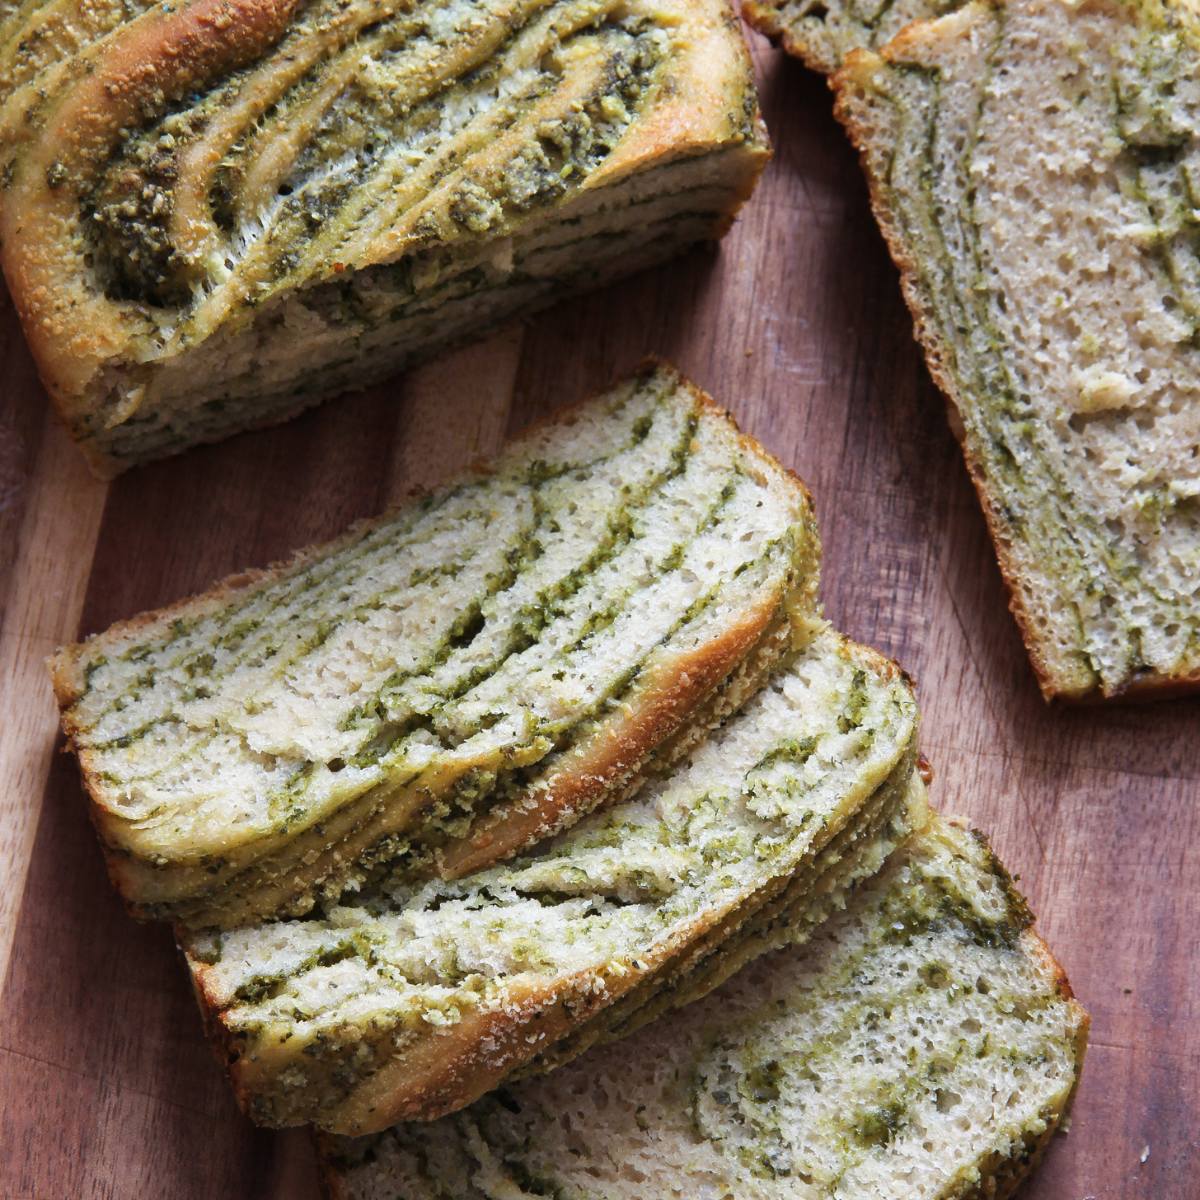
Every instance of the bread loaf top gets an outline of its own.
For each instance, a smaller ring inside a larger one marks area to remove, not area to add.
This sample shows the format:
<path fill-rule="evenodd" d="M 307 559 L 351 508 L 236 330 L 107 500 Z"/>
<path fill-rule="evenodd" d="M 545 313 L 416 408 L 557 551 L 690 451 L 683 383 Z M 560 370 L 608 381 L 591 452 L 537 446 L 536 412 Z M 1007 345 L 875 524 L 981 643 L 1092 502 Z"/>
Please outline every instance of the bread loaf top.
<path fill-rule="evenodd" d="M 662 162 L 742 145 L 766 153 L 748 56 L 728 0 L 292 0 L 90 0 L 49 5 L 8 5 L 0 18 L 0 240 L 5 276 L 45 382 L 71 425 L 85 432 L 128 422 L 141 402 L 137 387 L 106 387 L 106 371 L 159 362 L 194 348 L 217 331 L 244 326 L 276 296 L 390 262 L 419 290 L 448 265 L 474 256 L 481 273 L 504 256 L 504 239 L 546 210 Z"/>

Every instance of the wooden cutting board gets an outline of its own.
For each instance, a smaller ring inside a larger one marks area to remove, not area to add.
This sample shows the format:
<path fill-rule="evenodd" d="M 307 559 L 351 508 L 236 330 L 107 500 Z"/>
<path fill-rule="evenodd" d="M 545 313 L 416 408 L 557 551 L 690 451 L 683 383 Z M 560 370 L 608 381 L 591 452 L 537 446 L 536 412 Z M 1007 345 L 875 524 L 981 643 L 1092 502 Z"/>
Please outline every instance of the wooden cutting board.
<path fill-rule="evenodd" d="M 1009 613 L 987 535 L 942 409 L 912 342 L 896 279 L 867 211 L 863 180 L 831 116 L 825 84 L 756 40 L 766 110 L 778 157 L 725 244 L 553 312 L 371 392 L 327 406 L 277 430 L 244 436 L 100 485 L 50 417 L 7 303 L 0 314 L 0 671 L 0 856 L 0 1198 L 314 1198 L 317 1191 L 306 1137 L 258 1132 L 241 1118 L 206 1043 L 168 932 L 127 920 L 106 882 L 72 762 L 56 752 L 56 725 L 42 659 L 59 643 L 325 536 L 496 447 L 504 435 L 656 353 L 676 360 L 812 486 L 825 538 L 824 596 L 839 627 L 895 656 L 917 678 L 924 714 L 923 745 L 937 772 L 934 800 L 985 828 L 1021 882 L 1093 1019 L 1092 1043 L 1070 1137 L 1058 1140 L 1028 1195 L 1046 1200 L 1187 1200 L 1200 1190 L 1200 702 L 1066 711 L 1042 704 Z"/>

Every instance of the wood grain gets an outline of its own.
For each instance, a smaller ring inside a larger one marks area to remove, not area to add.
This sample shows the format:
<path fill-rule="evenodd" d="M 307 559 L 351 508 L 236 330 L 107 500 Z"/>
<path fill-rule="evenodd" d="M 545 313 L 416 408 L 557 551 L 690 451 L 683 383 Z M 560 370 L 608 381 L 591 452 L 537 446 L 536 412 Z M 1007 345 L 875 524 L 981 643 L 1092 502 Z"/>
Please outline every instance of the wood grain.
<path fill-rule="evenodd" d="M 824 84 L 755 42 L 777 161 L 725 245 L 568 306 L 371 392 L 330 405 L 275 431 L 245 436 L 126 476 L 107 488 L 89 480 L 46 411 L 10 312 L 0 314 L 0 587 L 4 795 L 0 803 L 0 970 L 9 947 L 0 1000 L 0 1195 L 6 1197 L 243 1197 L 310 1200 L 316 1192 L 305 1137 L 256 1132 L 239 1117 L 207 1047 L 168 933 L 129 922 L 106 884 L 71 762 L 51 753 L 53 718 L 39 660 L 56 641 L 203 587 L 222 573 L 274 559 L 445 474 L 534 418 L 607 382 L 650 352 L 675 359 L 812 486 L 826 542 L 824 589 L 829 614 L 847 631 L 892 653 L 917 677 L 924 711 L 924 746 L 936 769 L 935 799 L 986 828 L 1030 895 L 1044 930 L 1094 1017 L 1092 1046 L 1070 1136 L 1058 1142 L 1028 1195 L 1041 1200 L 1187 1200 L 1200 1168 L 1200 745 L 1197 701 L 1073 712 L 1043 706 L 1010 617 L 983 523 L 942 412 L 914 346 L 894 274 L 869 217 L 858 168 L 832 121 Z"/>

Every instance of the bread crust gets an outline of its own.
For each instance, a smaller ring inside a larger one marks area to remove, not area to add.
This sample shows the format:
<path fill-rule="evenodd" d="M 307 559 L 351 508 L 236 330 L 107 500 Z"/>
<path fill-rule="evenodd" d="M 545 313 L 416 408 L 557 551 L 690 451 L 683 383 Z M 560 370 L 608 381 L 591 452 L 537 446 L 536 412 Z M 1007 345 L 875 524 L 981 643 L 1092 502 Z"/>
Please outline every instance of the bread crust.
<path fill-rule="evenodd" d="M 860 48 L 852 51 L 828 81 L 835 94 L 834 112 L 858 152 L 867 182 L 872 210 L 899 275 L 903 296 L 914 322 L 914 337 L 924 354 L 927 367 L 946 404 L 952 428 L 985 519 L 1008 598 L 1008 606 L 1015 619 L 1044 699 L 1068 703 L 1126 700 L 1154 700 L 1194 693 L 1200 688 L 1200 668 L 1180 675 L 1142 672 L 1114 691 L 1105 689 L 1095 671 L 1088 667 L 1090 681 L 1072 681 L 1053 665 L 1038 632 L 1036 588 L 1027 582 L 1000 506 L 990 494 L 983 465 L 968 443 L 961 415 L 961 393 L 947 358 L 935 312 L 921 294 L 919 265 L 910 252 L 890 203 L 885 181 L 878 177 L 871 164 L 874 131 L 854 110 L 853 93 L 872 90 L 874 76 L 892 62 L 910 56 L 923 40 L 944 28 L 946 22 L 968 20 L 973 10 L 1002 4 L 1004 0 L 977 0 L 937 20 L 913 22 L 877 52 Z"/>
<path fill-rule="evenodd" d="M 274 44 L 285 32 L 299 0 L 196 0 L 190 4 L 146 11 L 127 25 L 125 37 L 107 39 L 103 53 L 85 56 L 90 69 L 79 70 L 65 96 L 57 97 L 51 118 L 33 141 L 31 131 L 21 131 L 12 97 L 6 97 L 0 134 L 19 146 L 11 183 L 0 211 L 0 242 L 6 282 L 46 388 L 70 427 L 81 415 L 71 400 L 105 360 L 127 345 L 132 327 L 141 324 L 128 305 L 85 293 L 82 265 L 67 249 L 66 231 L 77 221 L 75 187 L 51 182 L 61 174 L 74 186 L 104 157 L 144 102 L 159 94 L 172 99 L 213 75 L 236 68 Z"/>
<path fill-rule="evenodd" d="M 699 651 L 663 665 L 635 708 L 630 706 L 617 729 L 607 730 L 569 755 L 570 762 L 549 781 L 549 786 L 527 799 L 522 798 L 491 811 L 467 840 L 451 845 L 439 857 L 439 874 L 449 880 L 463 877 L 559 831 L 599 805 L 612 791 L 614 782 L 631 778 L 655 749 L 682 726 L 684 722 L 754 648 L 775 623 L 783 605 L 783 595 L 768 592 L 754 611 L 716 640 Z"/>
<path fill-rule="evenodd" d="M 131 464 L 103 446 L 103 437 L 138 411 L 154 367 L 185 355 L 219 329 L 248 324 L 247 308 L 261 303 L 252 280 L 236 287 L 181 340 L 175 336 L 181 310 L 168 306 L 165 317 L 146 299 L 117 299 L 93 270 L 78 202 L 116 146 L 157 105 L 204 90 L 240 67 L 258 67 L 305 18 L 298 0 L 198 0 L 184 5 L 151 8 L 106 33 L 0 98 L 0 151 L 8 161 L 0 214 L 0 263 L 47 392 L 96 473 L 110 478 Z M 671 162 L 729 149 L 742 151 L 725 208 L 711 231 L 720 238 L 754 188 L 771 151 L 754 93 L 749 55 L 729 0 L 634 0 L 624 7 L 672 29 L 677 42 L 666 65 L 665 83 L 650 98 L 618 144 L 571 193 L 577 197 Z M 343 261 L 323 263 L 301 281 L 304 286 L 394 261 L 416 251 L 465 241 L 465 233 L 432 211 L 449 205 L 449 183 L 439 178 L 389 225 Z M 200 154 L 176 164 L 181 205 L 207 193 L 214 156 Z M 294 404 L 278 404 L 271 413 L 248 413 L 237 429 L 274 425 L 322 399 L 298 394 Z M 341 44 L 310 28 L 305 36 L 333 54 Z M 538 216 L 518 215 L 494 236 L 508 236 Z M 193 441 L 217 440 L 230 430 L 196 433 Z M 130 392 L 123 399 L 109 393 L 117 380 Z M 116 7 L 116 0 L 98 0 L 97 10 Z M 198 262 L 205 258 L 194 246 L 186 251 Z"/>
<path fill-rule="evenodd" d="M 1027 1141 L 1023 1152 L 1008 1155 L 994 1154 L 980 1167 L 981 1180 L 978 1185 L 962 1190 L 949 1190 L 940 1200 L 1007 1200 L 1016 1195 L 1028 1177 L 1037 1167 L 1057 1132 L 1061 1131 L 1077 1092 L 1083 1068 L 1090 1026 L 1090 1015 L 1077 1000 L 1065 969 L 1036 929 L 1036 919 L 1023 895 L 1018 891 L 1010 873 L 996 855 L 986 834 L 961 817 L 946 817 L 947 822 L 969 831 L 981 844 L 1008 897 L 1009 904 L 1025 914 L 1026 925 L 1021 934 L 1021 946 L 1026 955 L 1040 962 L 1056 994 L 1068 1005 L 1075 1027 L 1073 1042 L 1074 1069 L 1071 1085 L 1057 1108 L 1045 1116 L 1047 1127 L 1040 1135 Z"/>

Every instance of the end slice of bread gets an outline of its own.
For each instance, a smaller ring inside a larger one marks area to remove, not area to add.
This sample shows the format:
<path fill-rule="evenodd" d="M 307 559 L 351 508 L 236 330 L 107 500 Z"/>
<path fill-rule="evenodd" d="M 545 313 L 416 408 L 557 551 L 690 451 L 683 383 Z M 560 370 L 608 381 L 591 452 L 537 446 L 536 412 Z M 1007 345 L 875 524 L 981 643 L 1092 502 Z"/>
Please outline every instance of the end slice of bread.
<path fill-rule="evenodd" d="M 537 1200 L 676 1200 L 736 1196 L 740 1200 L 995 1200 L 1013 1194 L 1065 1117 L 1082 1064 L 1089 1020 L 1045 945 L 1032 930 L 1029 910 L 981 835 L 936 817 L 801 948 L 762 958 L 703 1002 L 547 1077 L 506 1086 L 464 1111 L 429 1124 L 404 1124 L 367 1139 L 320 1137 L 323 1172 L 333 1200 Z"/>
<path fill-rule="evenodd" d="M 1196 182 L 1200 177 L 1200 24 L 1192 6 L 1136 1 L 1075 5 L 1054 0 L 977 1 L 935 21 L 912 24 L 878 53 L 856 51 L 833 80 L 839 115 L 862 154 L 876 214 L 890 244 L 932 373 L 950 400 L 953 419 L 1011 591 L 1013 607 L 1046 697 L 1076 699 L 1171 693 L 1200 687 L 1200 266 L 1194 237 Z"/>
<path fill-rule="evenodd" d="M 651 365 L 632 379 L 523 436 L 493 465 L 277 568 L 232 579 L 206 595 L 132 620 L 57 653 L 51 667 L 65 730 L 78 757 L 115 883 L 137 914 L 208 927 L 307 911 L 314 901 L 367 878 L 379 862 L 403 859 L 415 875 L 457 876 L 506 857 L 630 790 L 649 756 L 666 742 L 700 735 L 761 685 L 771 667 L 816 630 L 819 542 L 805 488 L 671 368 Z"/>
<path fill-rule="evenodd" d="M 713 987 L 735 963 L 777 942 L 779 913 L 824 914 L 921 820 L 909 792 L 915 761 L 916 709 L 910 685 L 893 663 L 826 630 L 674 772 L 650 782 L 633 798 L 588 817 L 535 852 L 459 880 L 424 883 L 384 878 L 314 918 L 185 936 L 182 942 L 208 1026 L 247 1114 L 265 1125 L 309 1123 L 338 1132 L 369 1132 L 403 1119 L 430 1119 L 466 1105 L 516 1071 L 544 1069 Z"/>
<path fill-rule="evenodd" d="M 0 263 L 47 390 L 95 469 L 107 475 L 195 444 L 285 419 L 326 396 L 372 383 L 500 321 L 654 264 L 687 247 L 723 236 L 770 156 L 746 47 L 730 0 L 305 0 L 205 0 L 180 6 L 143 0 L 89 0 L 84 4 L 4 4 L 0 14 Z"/>

